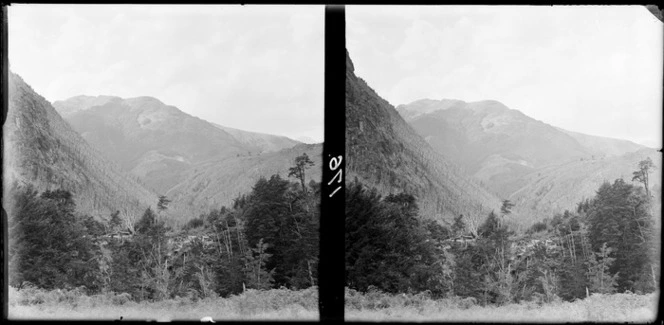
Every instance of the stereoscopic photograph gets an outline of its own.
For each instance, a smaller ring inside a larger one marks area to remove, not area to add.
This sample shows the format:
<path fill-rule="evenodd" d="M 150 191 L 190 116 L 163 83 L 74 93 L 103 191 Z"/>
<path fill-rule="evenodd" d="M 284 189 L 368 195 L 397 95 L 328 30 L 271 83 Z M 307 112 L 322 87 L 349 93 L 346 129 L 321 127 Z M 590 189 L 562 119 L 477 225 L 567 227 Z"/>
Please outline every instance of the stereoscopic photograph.
<path fill-rule="evenodd" d="M 568 322 L 646 322 L 655 320 L 659 300 L 661 217 L 663 28 L 659 10 L 638 6 L 346 6 L 346 153 L 347 157 L 346 210 L 346 270 L 345 319 L 356 321 Z"/>
<path fill-rule="evenodd" d="M 3 130 L 3 204 L 8 220 L 8 315 L 9 319 L 187 320 L 200 321 L 281 319 L 318 320 L 319 207 L 322 166 L 324 73 L 324 6 L 33 5 L 15 4 L 6 7 L 8 26 L 8 110 Z"/>

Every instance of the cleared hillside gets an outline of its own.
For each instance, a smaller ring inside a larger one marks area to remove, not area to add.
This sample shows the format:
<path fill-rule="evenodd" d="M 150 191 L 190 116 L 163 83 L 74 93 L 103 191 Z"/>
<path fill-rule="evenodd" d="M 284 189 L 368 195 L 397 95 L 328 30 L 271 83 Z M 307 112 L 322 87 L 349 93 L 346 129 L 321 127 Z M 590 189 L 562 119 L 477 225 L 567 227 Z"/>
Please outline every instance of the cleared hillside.
<path fill-rule="evenodd" d="M 547 167 L 525 176 L 523 182 L 528 184 L 511 195 L 510 199 L 525 210 L 529 210 L 528 217 L 529 221 L 541 220 L 546 217 L 551 217 L 556 213 L 561 213 L 566 209 L 572 210 L 576 209 L 576 204 L 582 200 L 594 197 L 601 184 L 606 181 L 613 183 L 615 179 L 622 178 L 629 182 L 632 178 L 632 172 L 637 170 L 639 162 L 649 157 L 653 160 L 655 167 L 650 176 L 651 183 L 650 189 L 654 198 L 661 198 L 661 186 L 662 154 L 652 149 L 643 149 L 616 157 L 578 160 L 559 165 Z M 657 199 L 654 206 L 654 210 L 661 214 L 661 201 Z"/>
<path fill-rule="evenodd" d="M 293 166 L 296 157 L 306 153 L 314 163 L 305 176 L 307 184 L 311 179 L 321 183 L 322 173 L 322 144 L 301 144 L 294 147 L 276 152 L 259 155 L 229 158 L 200 164 L 186 173 L 182 182 L 166 193 L 168 197 L 173 199 L 174 203 L 184 208 L 189 216 L 194 217 L 213 208 L 217 209 L 223 206 L 231 206 L 233 200 L 241 194 L 249 193 L 253 186 L 260 177 L 268 178 L 274 174 L 278 174 L 283 178 L 296 182 L 295 178 L 288 178 L 289 168 Z"/>
<path fill-rule="evenodd" d="M 301 142 L 291 139 L 287 137 L 255 132 L 246 131 L 228 127 L 213 123 L 217 127 L 232 135 L 239 142 L 251 147 L 256 147 L 260 150 L 259 153 L 275 152 L 284 149 L 293 147 Z"/>

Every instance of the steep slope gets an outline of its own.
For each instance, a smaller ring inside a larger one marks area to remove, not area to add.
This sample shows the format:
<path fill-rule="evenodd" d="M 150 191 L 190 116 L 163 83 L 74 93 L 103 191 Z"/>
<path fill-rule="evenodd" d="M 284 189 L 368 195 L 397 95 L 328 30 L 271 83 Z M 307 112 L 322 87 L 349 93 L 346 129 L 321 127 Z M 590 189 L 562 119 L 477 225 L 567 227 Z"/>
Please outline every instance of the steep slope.
<path fill-rule="evenodd" d="M 478 215 L 500 207 L 499 200 L 473 181 L 458 168 L 449 163 L 406 123 L 393 106 L 383 99 L 361 79 L 355 76 L 353 65 L 347 53 L 346 74 L 346 142 L 348 181 L 356 177 L 366 184 L 377 187 L 383 194 L 390 193 L 407 192 L 416 196 L 423 215 L 430 218 L 451 220 L 457 214 Z"/>
<path fill-rule="evenodd" d="M 632 178 L 632 172 L 637 170 L 639 162 L 649 157 L 653 160 L 655 168 L 650 176 L 650 189 L 657 202 L 655 211 L 661 211 L 661 186 L 662 154 L 653 149 L 642 149 L 637 151 L 619 156 L 571 161 L 563 164 L 543 168 L 534 173 L 526 176 L 524 180 L 527 185 L 512 194 L 510 199 L 519 206 L 530 211 L 530 217 L 533 221 L 552 216 L 556 213 L 560 213 L 566 209 L 572 210 L 576 208 L 576 204 L 584 199 L 593 197 L 595 192 L 604 181 L 612 182 L 618 178 L 622 178 L 629 182 Z"/>
<path fill-rule="evenodd" d="M 255 132 L 251 132 L 228 127 L 213 123 L 213 125 L 230 134 L 239 142 L 249 147 L 255 147 L 259 149 L 259 153 L 275 152 L 284 149 L 293 147 L 301 142 L 293 140 L 287 137 Z"/>
<path fill-rule="evenodd" d="M 87 96 L 77 96 L 64 101 L 58 101 L 53 104 L 65 117 L 75 130 L 110 159 L 116 162 L 126 171 L 140 178 L 152 189 L 160 193 L 164 193 L 183 180 L 183 173 L 194 165 L 210 160 L 254 154 L 261 150 L 256 146 L 242 143 L 230 134 L 208 122 L 184 113 L 175 107 L 166 105 L 155 98 L 143 97 L 124 99 L 118 97 L 104 96 L 95 97 Z"/>
<path fill-rule="evenodd" d="M 3 128 L 4 159 L 3 164 L 3 189 L 10 189 L 14 182 L 21 184 L 33 184 L 38 191 L 62 188 L 72 192 L 80 212 L 95 215 L 108 215 L 113 211 L 126 209 L 134 213 L 141 213 L 147 206 L 156 204 L 157 195 L 146 189 L 134 179 L 124 174 L 119 167 L 108 161 L 65 122 L 48 101 L 38 94 L 17 75 L 10 72 L 8 97 L 9 103 L 7 119 Z M 8 191 L 4 191 L 3 202 L 8 198 Z"/>
<path fill-rule="evenodd" d="M 296 157 L 306 152 L 315 165 L 308 169 L 305 176 L 307 184 L 311 179 L 321 183 L 322 173 L 322 144 L 301 144 L 294 147 L 275 152 L 251 156 L 235 157 L 203 163 L 190 170 L 185 174 L 181 183 L 171 189 L 166 195 L 175 203 L 185 208 L 191 216 L 196 216 L 213 208 L 219 208 L 223 206 L 230 206 L 232 202 L 238 195 L 250 192 L 252 187 L 261 176 L 268 178 L 274 174 L 278 174 L 283 178 L 288 178 L 289 168 L 293 166 Z M 294 178 L 289 179 L 295 182 Z"/>
<path fill-rule="evenodd" d="M 408 118 L 409 124 L 440 154 L 464 167 L 467 172 L 479 180 L 500 197 L 506 197 L 527 184 L 522 176 L 544 167 L 581 159 L 590 159 L 594 156 L 607 156 L 618 155 L 643 148 L 627 141 L 596 137 L 565 131 L 529 117 L 517 110 L 510 109 L 497 101 L 484 101 L 467 103 L 459 100 L 420 100 L 407 105 L 399 105 L 398 110 L 402 116 Z"/>

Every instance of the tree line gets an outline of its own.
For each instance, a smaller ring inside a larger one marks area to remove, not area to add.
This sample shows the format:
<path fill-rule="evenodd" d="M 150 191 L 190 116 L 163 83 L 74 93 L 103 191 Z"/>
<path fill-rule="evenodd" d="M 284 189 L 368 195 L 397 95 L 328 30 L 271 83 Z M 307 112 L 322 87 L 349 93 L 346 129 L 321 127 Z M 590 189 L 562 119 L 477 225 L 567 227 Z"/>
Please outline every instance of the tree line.
<path fill-rule="evenodd" d="M 651 208 L 651 196 L 647 186 L 647 175 L 654 166 L 650 160 L 640 163 L 632 181 L 643 183 L 643 187 L 618 179 L 612 183 L 606 182 L 599 187 L 594 198 L 579 202 L 576 211 L 566 211 L 534 224 L 527 231 L 520 233 L 512 229 L 503 220 L 514 205 L 506 199 L 498 213 L 492 211 L 480 225 L 468 224 L 469 218 L 462 215 L 445 224 L 420 218 L 416 198 L 405 193 L 383 197 L 374 189 L 366 186 L 356 180 L 350 183 L 346 191 L 346 286 L 364 292 L 374 289 L 392 293 L 407 293 L 428 292 L 434 297 L 468 297 L 479 303 L 500 305 L 524 301 L 550 302 L 559 299 L 571 301 L 594 293 L 635 292 L 651 292 L 659 286 L 659 256 L 653 241 L 656 236 Z"/>
<path fill-rule="evenodd" d="M 76 212 L 76 203 L 71 193 L 64 190 L 55 190 L 39 193 L 31 186 L 16 186 L 12 189 L 13 203 L 9 220 L 9 283 L 20 290 L 27 284 L 47 289 L 84 287 L 88 294 L 104 292 L 129 293 L 136 301 L 168 299 L 178 296 L 196 299 L 218 295 L 223 296 L 240 293 L 247 289 L 264 289 L 284 287 L 292 289 L 302 289 L 317 285 L 320 183 L 313 181 L 305 182 L 305 170 L 314 165 L 304 153 L 296 159 L 289 175 L 295 178 L 295 183 L 276 174 L 268 178 L 262 177 L 257 181 L 250 192 L 237 197 L 231 206 L 214 209 L 191 220 L 178 230 L 166 225 L 165 214 L 170 200 L 164 196 L 159 197 L 155 210 L 147 208 L 140 218 L 134 218 L 124 210 L 116 212 L 101 220 Z M 128 236 L 109 236 L 108 233 L 127 233 Z"/>

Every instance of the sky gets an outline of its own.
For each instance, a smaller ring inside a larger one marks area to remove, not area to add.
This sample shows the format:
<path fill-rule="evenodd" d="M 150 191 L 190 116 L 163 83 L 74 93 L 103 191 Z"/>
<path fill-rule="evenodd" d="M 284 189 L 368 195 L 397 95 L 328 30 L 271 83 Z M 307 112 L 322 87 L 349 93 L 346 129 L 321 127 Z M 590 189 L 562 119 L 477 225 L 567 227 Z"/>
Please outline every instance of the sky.
<path fill-rule="evenodd" d="M 383 7 L 346 6 L 346 45 L 358 76 L 364 79 L 376 92 L 395 106 L 421 99 L 458 99 L 466 101 L 496 100 L 533 118 L 564 129 L 594 135 L 625 139 L 654 148 L 662 148 L 662 111 L 663 25 L 643 6 L 572 6 L 568 7 L 526 6 L 390 6 Z"/>
<path fill-rule="evenodd" d="M 8 9 L 8 48 L 10 69 L 21 76 L 37 92 L 51 102 L 79 95 L 111 95 L 126 98 L 144 96 L 152 96 L 191 115 L 226 126 L 245 130 L 286 136 L 295 139 L 319 143 L 323 141 L 324 63 L 324 6 L 225 6 L 37 5 L 12 4 Z"/>

